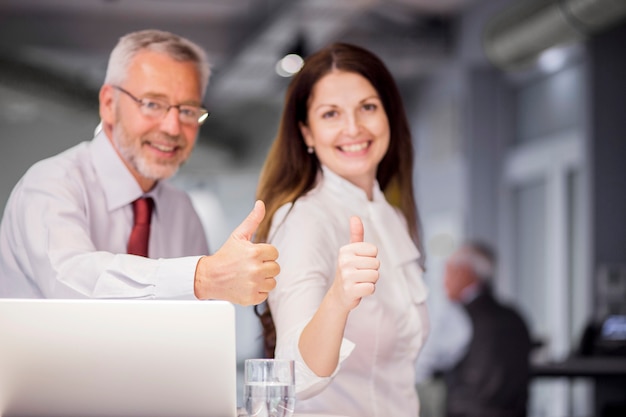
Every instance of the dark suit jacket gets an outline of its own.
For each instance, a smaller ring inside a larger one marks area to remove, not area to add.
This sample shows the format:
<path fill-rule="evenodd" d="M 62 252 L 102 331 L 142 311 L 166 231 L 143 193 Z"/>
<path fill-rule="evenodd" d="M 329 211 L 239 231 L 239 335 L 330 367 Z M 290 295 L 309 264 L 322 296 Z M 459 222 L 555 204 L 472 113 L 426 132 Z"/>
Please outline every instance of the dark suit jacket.
<path fill-rule="evenodd" d="M 466 355 L 455 367 L 444 375 L 447 388 L 447 400 L 447 417 L 525 417 L 528 395 L 529 373 L 529 357 L 531 342 L 527 326 L 519 314 L 513 309 L 498 302 L 489 288 L 485 288 L 474 300 L 464 306 L 470 318 L 473 328 L 472 338 Z"/>

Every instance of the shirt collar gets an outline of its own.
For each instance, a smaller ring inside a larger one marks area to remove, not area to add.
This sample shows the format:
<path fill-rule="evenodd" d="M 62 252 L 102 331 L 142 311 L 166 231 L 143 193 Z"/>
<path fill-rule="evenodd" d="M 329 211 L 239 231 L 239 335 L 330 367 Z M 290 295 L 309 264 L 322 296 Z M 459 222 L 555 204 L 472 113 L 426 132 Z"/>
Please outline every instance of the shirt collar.
<path fill-rule="evenodd" d="M 104 192 L 107 204 L 107 210 L 112 211 L 132 203 L 136 199 L 142 197 L 144 194 L 141 188 L 116 151 L 108 138 L 104 132 L 100 131 L 94 138 L 91 145 L 91 158 L 96 174 Z M 154 197 L 156 202 L 159 193 L 161 183 L 157 181 L 157 185 L 146 195 Z"/>
<path fill-rule="evenodd" d="M 462 303 L 466 305 L 470 303 L 477 298 L 480 293 L 482 289 L 482 285 L 478 282 L 474 282 L 474 283 L 469 285 L 462 290 L 460 295 L 460 299 Z"/>

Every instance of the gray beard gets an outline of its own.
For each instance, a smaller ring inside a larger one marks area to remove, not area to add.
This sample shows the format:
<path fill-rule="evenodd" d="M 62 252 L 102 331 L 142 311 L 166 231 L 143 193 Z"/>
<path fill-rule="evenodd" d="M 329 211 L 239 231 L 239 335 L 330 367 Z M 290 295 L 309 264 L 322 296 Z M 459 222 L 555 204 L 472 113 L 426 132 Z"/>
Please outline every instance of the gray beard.
<path fill-rule="evenodd" d="M 113 138 L 118 150 L 126 162 L 138 172 L 142 177 L 153 180 L 161 180 L 170 178 L 177 173 L 180 166 L 151 164 L 144 158 L 139 150 L 133 147 L 134 142 L 128 138 L 124 130 L 118 122 L 113 129 Z"/>

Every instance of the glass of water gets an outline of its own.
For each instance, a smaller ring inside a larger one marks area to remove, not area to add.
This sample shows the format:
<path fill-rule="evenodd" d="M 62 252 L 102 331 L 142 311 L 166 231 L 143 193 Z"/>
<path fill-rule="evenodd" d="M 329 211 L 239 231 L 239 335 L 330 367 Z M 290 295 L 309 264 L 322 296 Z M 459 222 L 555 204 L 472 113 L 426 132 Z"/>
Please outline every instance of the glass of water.
<path fill-rule="evenodd" d="M 243 403 L 249 417 L 292 417 L 295 404 L 295 382 L 294 361 L 282 359 L 246 359 L 244 366 L 244 394 Z"/>

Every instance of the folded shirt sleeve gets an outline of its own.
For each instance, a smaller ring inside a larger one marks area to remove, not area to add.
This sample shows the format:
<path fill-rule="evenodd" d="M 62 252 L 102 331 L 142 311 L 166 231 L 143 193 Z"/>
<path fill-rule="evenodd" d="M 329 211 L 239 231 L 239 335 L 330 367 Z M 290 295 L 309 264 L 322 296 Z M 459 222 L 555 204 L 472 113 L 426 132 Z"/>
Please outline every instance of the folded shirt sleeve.
<path fill-rule="evenodd" d="M 296 398 L 299 400 L 304 400 L 312 397 L 324 390 L 331 382 L 335 375 L 339 372 L 342 363 L 351 353 L 355 347 L 354 343 L 347 339 L 343 338 L 340 349 L 339 358 L 339 362 L 333 373 L 327 377 L 319 377 L 307 366 L 299 351 L 298 344 L 302 332 L 307 323 L 303 323 L 281 336 L 281 342 L 277 344 L 277 348 L 275 354 L 276 358 L 291 359 L 295 360 Z"/>

